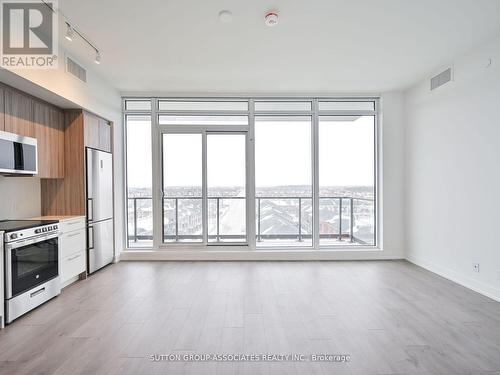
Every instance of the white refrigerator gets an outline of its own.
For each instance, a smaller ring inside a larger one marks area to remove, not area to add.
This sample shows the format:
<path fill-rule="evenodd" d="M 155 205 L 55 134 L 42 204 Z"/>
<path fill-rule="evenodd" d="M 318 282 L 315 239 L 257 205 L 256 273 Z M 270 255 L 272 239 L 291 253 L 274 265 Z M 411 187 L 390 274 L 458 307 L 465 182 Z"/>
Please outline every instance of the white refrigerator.
<path fill-rule="evenodd" d="M 90 148 L 86 148 L 86 187 L 87 207 L 86 211 L 87 223 L 87 269 L 89 274 L 94 272 L 112 262 L 114 257 L 113 214 L 113 177 L 112 154 L 110 153 Z"/>

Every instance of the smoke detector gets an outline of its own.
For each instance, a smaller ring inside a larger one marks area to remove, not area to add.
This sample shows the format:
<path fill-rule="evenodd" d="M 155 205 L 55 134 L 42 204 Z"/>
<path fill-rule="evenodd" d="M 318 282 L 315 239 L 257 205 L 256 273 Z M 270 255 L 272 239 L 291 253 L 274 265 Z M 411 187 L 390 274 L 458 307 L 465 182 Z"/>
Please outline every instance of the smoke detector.
<path fill-rule="evenodd" d="M 278 24 L 278 14 L 274 12 L 268 12 L 265 16 L 265 24 L 270 27 L 272 27 Z"/>

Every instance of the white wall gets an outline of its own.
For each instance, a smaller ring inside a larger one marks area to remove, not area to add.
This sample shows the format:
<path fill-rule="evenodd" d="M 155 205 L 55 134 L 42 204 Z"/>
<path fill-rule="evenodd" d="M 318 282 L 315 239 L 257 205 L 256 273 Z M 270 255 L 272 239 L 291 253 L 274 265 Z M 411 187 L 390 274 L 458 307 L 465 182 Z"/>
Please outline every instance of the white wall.
<path fill-rule="evenodd" d="M 382 168 L 381 194 L 380 194 L 383 218 L 382 221 L 382 241 L 383 249 L 385 254 L 393 254 L 395 258 L 404 258 L 404 119 L 404 96 L 402 92 L 389 92 L 382 95 L 381 100 L 381 115 L 382 131 L 378 134 L 382 138 L 378 144 L 382 146 L 379 152 L 382 162 Z"/>
<path fill-rule="evenodd" d="M 32 217 L 40 216 L 40 181 L 38 178 L 28 177 L 6 177 L 0 176 L 0 220 L 13 219 L 24 219 Z"/>
<path fill-rule="evenodd" d="M 406 128 L 406 245 L 408 259 L 435 272 L 473 289 L 500 300 L 500 240 L 498 235 L 500 223 L 500 124 L 499 120 L 500 96 L 500 37 L 473 52 L 454 60 L 454 81 L 430 93 L 428 79 L 407 92 L 406 99 L 407 128 Z M 480 273 L 473 272 L 473 263 L 480 263 Z M 490 57 L 493 63 L 488 67 Z"/>
<path fill-rule="evenodd" d="M 87 84 L 83 83 L 66 72 L 62 58 L 65 52 L 60 47 L 61 59 L 58 70 L 50 70 L 23 69 L 7 71 L 0 69 L 0 79 L 6 83 L 60 106 L 86 109 L 113 122 L 114 126 L 114 157 L 115 179 L 115 247 L 117 255 L 122 251 L 124 246 L 123 237 L 123 187 L 122 183 L 123 173 L 123 151 L 122 142 L 123 132 L 121 102 L 121 95 L 91 69 L 87 69 Z M 40 209 L 39 199 L 31 198 L 31 210 Z"/>

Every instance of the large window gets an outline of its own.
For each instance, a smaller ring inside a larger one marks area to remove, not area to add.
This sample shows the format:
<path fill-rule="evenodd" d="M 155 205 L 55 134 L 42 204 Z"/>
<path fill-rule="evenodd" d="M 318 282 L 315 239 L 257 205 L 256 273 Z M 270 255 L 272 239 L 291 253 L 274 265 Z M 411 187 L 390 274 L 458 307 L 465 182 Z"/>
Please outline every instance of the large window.
<path fill-rule="evenodd" d="M 303 116 L 255 116 L 255 166 L 257 247 L 272 246 L 312 246 L 312 234 L 313 228 L 312 203 L 311 136 L 312 121 L 311 117 Z"/>
<path fill-rule="evenodd" d="M 152 158 L 151 135 L 151 115 L 126 115 L 127 173 L 127 243 L 129 248 L 144 247 L 149 247 L 153 246 L 153 213 L 152 190 Z M 132 105 L 137 105 L 138 101 L 134 101 Z"/>
<path fill-rule="evenodd" d="M 375 143 L 375 116 L 320 116 L 319 121 L 319 223 L 320 245 L 337 245 L 341 242 L 346 242 L 373 245 L 375 240 L 375 203 L 374 199 L 375 189 L 375 165 L 374 161 Z"/>
<path fill-rule="evenodd" d="M 216 246 L 236 246 L 240 248 L 280 250 L 290 248 L 319 249 L 372 246 L 377 245 L 377 184 L 376 171 L 377 99 L 228 99 L 211 98 L 199 100 L 187 99 L 153 99 L 132 98 L 123 100 L 127 130 L 127 180 L 128 248 L 166 248 L 178 246 L 189 249 L 200 249 Z"/>

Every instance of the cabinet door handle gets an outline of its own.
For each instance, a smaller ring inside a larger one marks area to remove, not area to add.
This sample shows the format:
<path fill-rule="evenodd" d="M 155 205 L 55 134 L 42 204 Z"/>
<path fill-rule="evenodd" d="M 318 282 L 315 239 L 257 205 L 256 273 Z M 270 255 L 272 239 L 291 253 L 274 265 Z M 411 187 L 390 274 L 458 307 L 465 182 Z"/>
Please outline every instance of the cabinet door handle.
<path fill-rule="evenodd" d="M 76 232 L 78 233 L 74 233 L 66 235 L 67 238 L 68 236 L 68 238 L 80 235 L 82 233 Z"/>
<path fill-rule="evenodd" d="M 71 261 L 80 257 L 82 254 L 77 254 L 79 255 L 76 255 L 72 257 L 68 258 L 68 261 Z"/>

